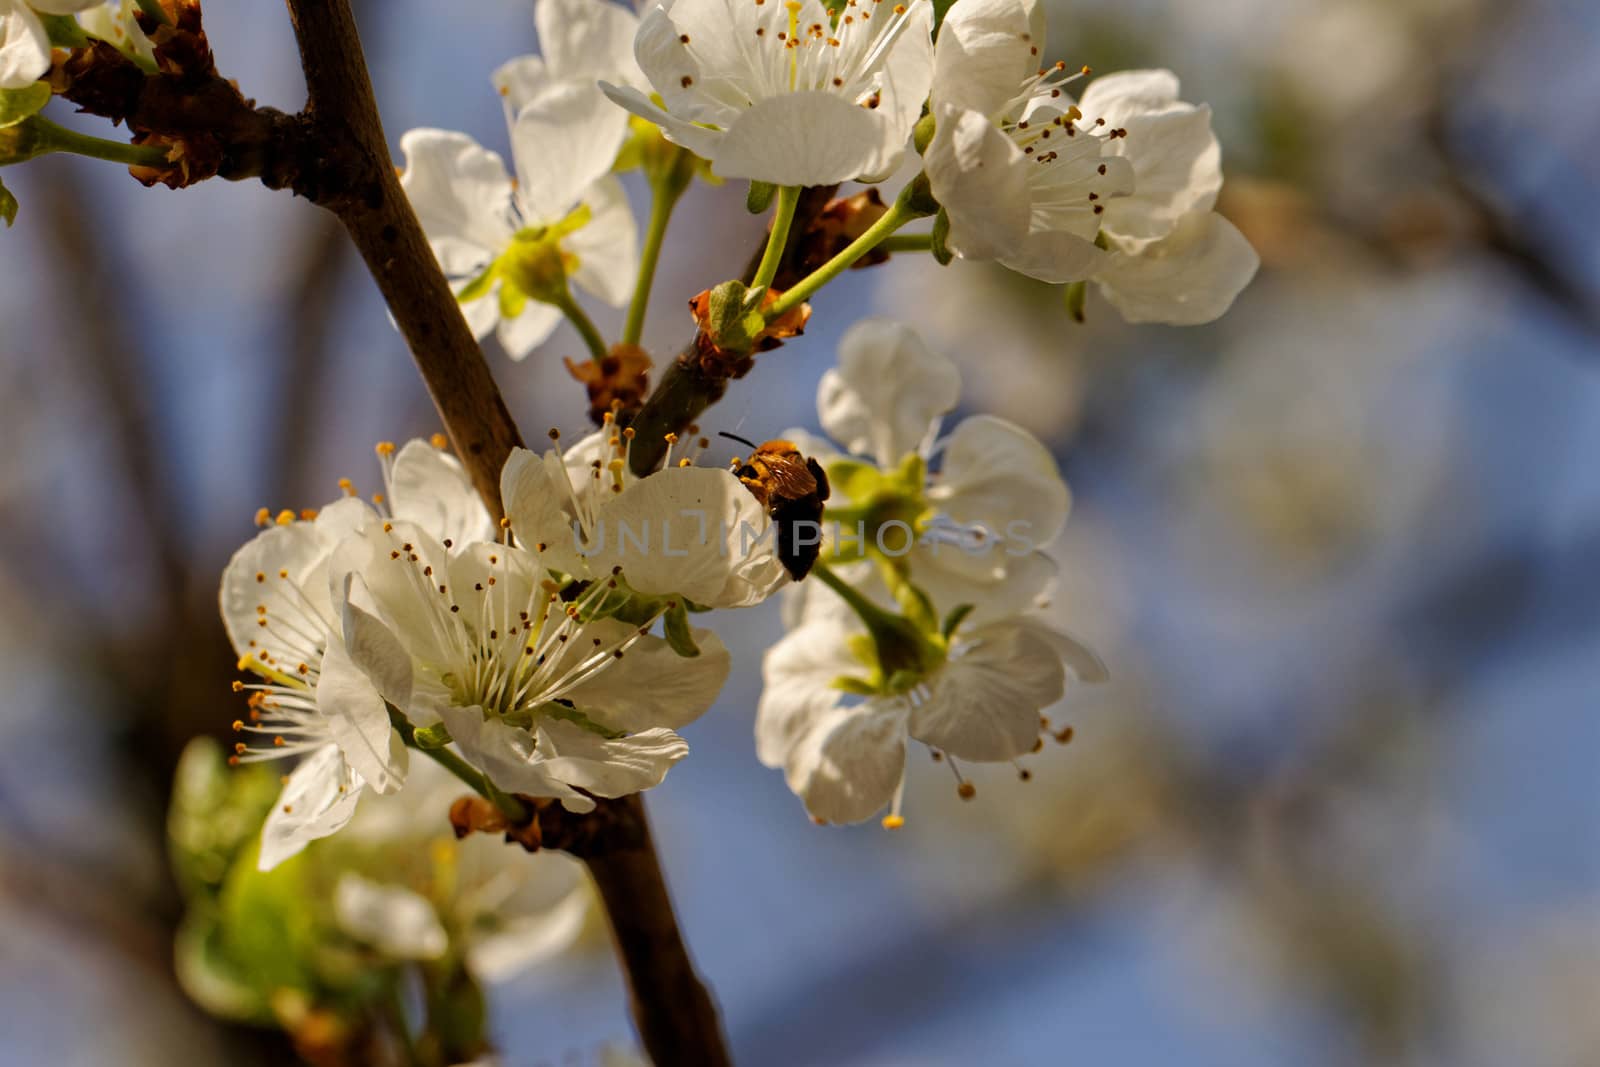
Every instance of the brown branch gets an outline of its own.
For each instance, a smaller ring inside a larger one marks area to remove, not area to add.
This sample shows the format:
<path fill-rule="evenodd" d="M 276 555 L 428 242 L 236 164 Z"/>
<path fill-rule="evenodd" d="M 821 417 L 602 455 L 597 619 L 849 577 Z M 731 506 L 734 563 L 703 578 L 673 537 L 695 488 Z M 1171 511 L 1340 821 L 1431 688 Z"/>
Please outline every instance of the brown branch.
<path fill-rule="evenodd" d="M 410 348 L 457 451 L 492 510 L 500 513 L 499 470 L 520 438 L 479 347 L 469 331 L 393 168 L 349 0 L 287 0 L 304 68 L 309 100 L 305 115 L 315 144 L 344 145 L 359 169 L 338 185 L 353 194 L 319 201 L 339 216 L 378 284 Z M 633 1000 L 633 1015 L 645 1048 L 657 1063 L 718 1065 L 730 1063 L 717 1013 L 687 954 L 648 829 L 643 802 L 634 796 L 603 803 L 591 826 L 581 819 L 572 831 L 588 837 L 580 854 L 599 887 Z"/>
<path fill-rule="evenodd" d="M 654 470 L 666 454 L 666 435 L 683 435 L 702 413 L 724 396 L 729 381 L 743 376 L 749 369 L 748 362 L 724 362 L 703 359 L 699 335 L 689 341 L 665 370 L 651 395 L 630 422 L 636 433 L 629 457 L 633 473 L 642 476 Z M 788 288 L 800 276 L 808 235 L 838 186 L 809 187 L 803 191 L 774 284 L 775 289 Z M 754 274 L 763 249 L 759 246 L 747 265 L 743 278 L 747 282 Z"/>

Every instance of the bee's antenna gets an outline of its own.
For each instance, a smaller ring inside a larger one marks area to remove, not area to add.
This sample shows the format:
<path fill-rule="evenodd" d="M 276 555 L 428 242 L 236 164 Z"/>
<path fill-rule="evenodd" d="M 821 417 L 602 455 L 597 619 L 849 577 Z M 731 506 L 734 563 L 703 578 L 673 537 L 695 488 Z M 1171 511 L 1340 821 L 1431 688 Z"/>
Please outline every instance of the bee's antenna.
<path fill-rule="evenodd" d="M 738 435 L 724 431 L 719 431 L 719 436 L 731 439 L 752 449 L 758 449 L 759 446 L 747 439 Z"/>

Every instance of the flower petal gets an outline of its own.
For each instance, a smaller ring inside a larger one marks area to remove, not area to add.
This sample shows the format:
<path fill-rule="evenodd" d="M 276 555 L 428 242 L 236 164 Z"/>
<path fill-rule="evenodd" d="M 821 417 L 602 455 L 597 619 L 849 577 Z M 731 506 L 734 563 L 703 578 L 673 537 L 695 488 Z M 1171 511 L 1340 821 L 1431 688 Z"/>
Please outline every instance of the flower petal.
<path fill-rule="evenodd" d="M 984 762 L 1005 761 L 1031 750 L 1040 732 L 1039 711 L 1060 699 L 1066 687 L 1063 667 L 1053 648 L 1031 626 L 999 622 L 964 635 L 959 647 L 962 654 L 954 655 L 936 677 L 931 698 L 911 710 L 909 728 L 912 736 L 957 758 Z"/>
<path fill-rule="evenodd" d="M 554 78 L 544 59 L 537 55 L 524 55 L 511 59 L 491 73 L 491 83 L 502 98 L 509 123 L 536 96 L 548 90 Z M 536 9 L 536 13 L 545 6 L 542 1 Z"/>
<path fill-rule="evenodd" d="M 949 247 L 967 259 L 994 259 L 1017 249 L 1029 232 L 1031 200 L 1025 157 L 1021 149 L 987 117 L 975 110 L 948 107 L 939 112 L 934 135 L 923 157 L 932 192 L 950 219 Z"/>
<path fill-rule="evenodd" d="M 510 358 L 520 360 L 526 358 L 533 350 L 546 341 L 562 321 L 562 312 L 552 305 L 530 299 L 515 318 L 500 318 L 496 331 L 498 340 Z"/>
<path fill-rule="evenodd" d="M 481 268 L 507 247 L 513 232 L 510 214 L 513 186 L 499 155 L 482 147 L 467 134 L 436 129 L 413 129 L 401 137 L 401 148 L 407 160 L 401 182 L 445 272 L 455 277 Z"/>
<path fill-rule="evenodd" d="M 277 801 L 263 824 L 257 869 L 266 872 L 300 851 L 311 841 L 329 836 L 344 827 L 354 815 L 362 787 L 361 781 L 347 765 L 337 744 L 329 744 L 315 751 L 291 772 Z"/>
<path fill-rule="evenodd" d="M 791 790 L 800 797 L 811 816 L 829 823 L 851 823 L 865 820 L 890 803 L 904 773 L 906 713 L 902 704 L 896 701 L 835 708 L 819 715 L 791 752 L 785 764 L 786 779 Z"/>
<path fill-rule="evenodd" d="M 655 104 L 644 93 L 632 87 L 618 86 L 602 81 L 598 86 L 611 101 L 629 112 L 657 125 L 667 139 L 705 159 L 713 158 L 724 135 L 720 129 L 711 129 L 674 115 Z"/>
<path fill-rule="evenodd" d="M 401 448 L 394 461 L 390 479 L 389 503 L 394 518 L 416 523 L 440 541 L 451 540 L 456 546 L 495 539 L 495 526 L 458 460 L 426 441 L 414 439 Z"/>
<path fill-rule="evenodd" d="M 634 41 L 640 25 L 639 17 L 626 7 L 603 0 L 539 0 L 534 11 L 540 49 L 554 77 L 591 83 L 603 77 L 644 89 L 647 83 L 634 58 Z"/>
<path fill-rule="evenodd" d="M 947 104 L 995 117 L 1018 95 L 1024 81 L 1041 65 L 1039 53 L 1045 42 L 1043 15 L 1037 4 L 1018 0 L 959 0 L 950 7 L 940 29 L 934 53 L 933 104 L 936 114 Z"/>
<path fill-rule="evenodd" d="M 837 368 L 826 371 L 818 388 L 818 416 L 825 430 L 852 454 L 872 456 L 880 466 L 893 467 L 909 454 L 923 451 L 940 418 L 955 407 L 960 395 L 960 375 L 952 361 L 928 348 L 917 333 L 909 327 L 886 319 L 869 319 L 852 326 L 840 342 Z"/>
<path fill-rule="evenodd" d="M 905 132 L 895 129 L 887 118 L 826 91 L 803 90 L 759 100 L 733 120 L 711 157 L 713 170 L 719 177 L 758 180 L 781 185 L 825 185 L 889 172 L 905 145 Z"/>
<path fill-rule="evenodd" d="M 377 883 L 347 871 L 339 878 L 334 895 L 334 910 L 339 925 L 346 934 L 377 949 L 384 956 L 394 960 L 433 960 L 441 958 L 449 947 L 449 939 L 431 902 L 419 894 L 402 886 Z"/>
<path fill-rule="evenodd" d="M 613 306 L 623 306 L 631 298 L 639 264 L 637 225 L 622 185 L 616 178 L 607 176 L 595 183 L 584 195 L 584 202 L 592 212 L 589 222 L 564 240 L 564 247 L 577 256 L 578 264 L 571 279 L 579 286 Z"/>
<path fill-rule="evenodd" d="M 561 781 L 598 796 L 617 797 L 639 792 L 659 784 L 673 765 L 689 753 L 688 744 L 672 730 L 662 728 L 650 729 L 619 739 L 604 738 L 573 723 L 547 719 L 539 724 L 538 745 L 549 773 Z"/>
<path fill-rule="evenodd" d="M 716 632 L 696 627 L 692 632 L 701 655 L 694 657 L 679 656 L 665 639 L 649 635 L 642 636 L 592 678 L 563 695 L 601 724 L 615 731 L 631 733 L 658 726 L 676 729 L 695 721 L 713 705 L 727 678 L 731 667 L 731 655 Z M 609 648 L 628 636 L 636 628 L 616 620 L 597 620 L 585 626 L 584 633 L 600 639 Z"/>
<path fill-rule="evenodd" d="M 464 758 L 483 773 L 502 791 L 530 796 L 559 798 L 568 810 L 580 813 L 593 810 L 594 802 L 551 775 L 545 759 L 546 753 L 537 747 L 535 736 L 527 730 L 511 726 L 496 718 L 485 718 L 482 708 L 447 705 L 439 709 L 441 718 Z"/>
<path fill-rule="evenodd" d="M 999 256 L 999 261 L 1009 269 L 1052 284 L 1063 284 L 1086 279 L 1095 275 L 1106 263 L 1108 254 L 1088 239 L 1060 230 L 1041 230 L 1030 233 L 1013 249 Z"/>
<path fill-rule="evenodd" d="M 801 625 L 784 636 L 767 651 L 762 666 L 763 686 L 755 721 L 756 752 L 759 760 L 770 768 L 784 767 L 799 741 L 808 735 L 820 717 L 837 707 L 844 695 L 831 684 L 841 676 L 866 673 L 864 666 L 851 655 L 846 641 L 852 632 L 838 620 L 829 618 Z"/>
<path fill-rule="evenodd" d="M 385 702 L 372 681 L 355 663 L 341 643 L 330 643 L 324 654 L 316 691 L 317 705 L 327 721 L 329 733 L 352 769 L 380 794 L 394 793 L 403 785 L 408 762 L 408 751 L 391 723 Z"/>
<path fill-rule="evenodd" d="M 1115 253 L 1095 276 L 1103 296 L 1131 323 L 1155 322 L 1182 326 L 1207 324 L 1221 317 L 1253 278 L 1261 262 L 1251 244 L 1233 224 L 1216 212 L 1207 212 L 1185 219 L 1170 237 L 1137 255 Z"/>
<path fill-rule="evenodd" d="M 327 558 L 331 545 L 312 523 L 298 522 L 283 526 L 273 526 L 261 532 L 234 554 L 224 571 L 219 594 L 219 605 L 225 628 L 236 653 L 293 664 L 315 660 L 317 639 L 328 630 L 333 616 L 322 612 L 329 601 L 325 581 L 314 580 Z"/>
<path fill-rule="evenodd" d="M 528 101 L 517 114 L 510 133 L 518 178 L 517 196 L 528 224 L 549 225 L 560 221 L 578 204 L 591 185 L 610 171 L 627 133 L 627 116 L 611 105 L 597 85 L 555 81 Z"/>
<path fill-rule="evenodd" d="M 962 524 L 980 523 L 994 534 L 1029 549 L 1047 548 L 1060 533 L 1070 509 L 1070 494 L 1052 454 L 1030 432 L 1001 418 L 979 414 L 963 420 L 948 437 L 936 487 L 929 495 L 945 514 Z"/>

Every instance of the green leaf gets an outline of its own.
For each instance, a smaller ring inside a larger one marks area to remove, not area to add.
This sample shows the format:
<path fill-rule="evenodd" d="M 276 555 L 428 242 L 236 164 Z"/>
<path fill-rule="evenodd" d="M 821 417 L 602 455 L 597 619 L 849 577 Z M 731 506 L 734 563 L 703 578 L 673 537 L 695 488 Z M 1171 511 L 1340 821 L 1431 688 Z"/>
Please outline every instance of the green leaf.
<path fill-rule="evenodd" d="M 7 90 L 0 90 L 0 128 L 12 126 L 37 113 L 50 101 L 52 94 L 50 87 L 42 82 L 36 82 L 21 89 Z"/>
<path fill-rule="evenodd" d="M 750 214 L 761 214 L 768 210 L 778 187 L 773 183 L 758 181 L 751 181 L 747 195 L 746 208 Z"/>
<path fill-rule="evenodd" d="M 207 1012 L 218 1017 L 239 1022 L 267 1025 L 273 1021 L 270 999 L 270 990 L 252 981 L 252 975 L 248 968 L 242 968 L 223 951 L 221 932 L 215 916 L 207 912 L 191 912 L 180 924 L 174 943 L 174 968 L 180 985 L 189 996 Z"/>
<path fill-rule="evenodd" d="M 20 205 L 14 196 L 0 180 L 0 218 L 4 219 L 7 228 L 13 225 Z"/>
<path fill-rule="evenodd" d="M 700 651 L 693 639 L 686 606 L 679 600 L 664 614 L 664 634 L 668 643 L 678 655 L 687 658 L 692 658 L 700 655 Z"/>
<path fill-rule="evenodd" d="M 457 303 L 464 304 L 480 298 L 488 294 L 496 277 L 496 266 L 492 265 L 474 278 L 456 294 Z"/>

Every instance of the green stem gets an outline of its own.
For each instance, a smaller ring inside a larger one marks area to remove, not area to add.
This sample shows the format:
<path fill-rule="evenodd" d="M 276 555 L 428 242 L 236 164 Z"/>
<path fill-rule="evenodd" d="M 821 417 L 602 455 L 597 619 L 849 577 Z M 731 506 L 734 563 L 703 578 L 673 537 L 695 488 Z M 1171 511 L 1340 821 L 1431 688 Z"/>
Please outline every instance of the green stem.
<path fill-rule="evenodd" d="M 887 237 L 877 246 L 880 250 L 891 253 L 900 252 L 931 252 L 933 244 L 933 234 L 919 234 L 898 234 Z"/>
<path fill-rule="evenodd" d="M 143 12 L 155 19 L 161 24 L 168 25 L 171 21 L 159 0 L 137 0 L 138 5 Z"/>
<path fill-rule="evenodd" d="M 35 156 L 53 152 L 64 152 L 131 166 L 162 167 L 168 162 L 168 148 L 152 145 L 136 145 L 99 138 L 62 127 L 35 114 L 25 121 L 33 138 L 31 154 Z"/>
<path fill-rule="evenodd" d="M 761 288 L 771 284 L 777 273 L 787 246 L 789 233 L 797 208 L 801 190 L 799 186 L 781 186 L 777 192 L 777 203 L 767 243 L 762 258 L 751 283 L 751 288 Z"/>
<path fill-rule="evenodd" d="M 90 39 L 72 15 L 41 15 L 40 20 L 44 27 L 51 45 L 55 47 L 70 48 L 82 47 L 88 44 Z"/>
<path fill-rule="evenodd" d="M 666 232 L 673 210 L 688 185 L 668 179 L 652 183 L 652 206 L 634 292 L 629 307 L 622 339 L 623 344 L 637 346 L 641 338 L 652 285 Z"/>
<path fill-rule="evenodd" d="M 595 361 L 603 360 L 608 352 L 608 347 L 602 335 L 594 323 L 575 300 L 569 288 L 564 288 L 561 294 L 550 302 L 562 311 L 580 334 Z"/>
<path fill-rule="evenodd" d="M 843 599 L 846 603 L 870 628 L 873 623 L 888 617 L 889 613 L 879 606 L 873 603 L 858 590 L 838 576 L 827 563 L 819 559 L 813 566 L 812 573 Z"/>
<path fill-rule="evenodd" d="M 767 321 L 772 321 L 802 304 L 829 282 L 848 269 L 858 260 L 884 241 L 898 229 L 924 214 L 906 204 L 903 198 L 897 200 L 882 217 L 858 238 L 830 260 L 782 294 L 766 313 Z"/>

